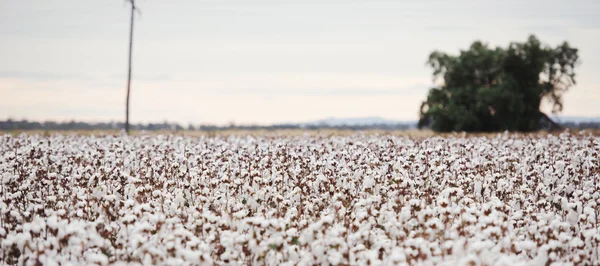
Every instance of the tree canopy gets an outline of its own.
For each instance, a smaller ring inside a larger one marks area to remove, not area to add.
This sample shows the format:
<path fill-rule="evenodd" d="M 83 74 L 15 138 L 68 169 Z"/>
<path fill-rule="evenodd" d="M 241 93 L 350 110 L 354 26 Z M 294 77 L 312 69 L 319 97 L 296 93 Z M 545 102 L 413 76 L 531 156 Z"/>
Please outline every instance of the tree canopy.
<path fill-rule="evenodd" d="M 511 42 L 507 48 L 492 48 L 480 41 L 475 41 L 467 50 L 463 50 L 456 56 L 437 51 L 430 54 L 427 64 L 432 67 L 434 81 L 441 79 L 442 84 L 429 90 L 427 98 L 421 105 L 420 113 L 419 128 L 428 127 L 439 132 L 464 131 L 470 132 L 511 131 L 532 131 L 540 129 L 545 122 L 554 124 L 547 115 L 540 111 L 540 106 L 543 100 L 547 100 L 552 106 L 552 113 L 559 113 L 563 108 L 562 95 L 576 83 L 574 70 L 578 62 L 578 50 L 565 42 L 554 48 L 543 44 L 532 34 L 525 43 Z"/>

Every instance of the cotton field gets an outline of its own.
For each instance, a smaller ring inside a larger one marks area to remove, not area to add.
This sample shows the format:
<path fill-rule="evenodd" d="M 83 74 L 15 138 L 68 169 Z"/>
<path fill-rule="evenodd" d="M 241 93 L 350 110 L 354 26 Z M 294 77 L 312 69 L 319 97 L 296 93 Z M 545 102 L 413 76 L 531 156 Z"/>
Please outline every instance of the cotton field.
<path fill-rule="evenodd" d="M 576 133 L 544 136 L 503 134 L 485 137 L 456 136 L 420 138 L 356 133 L 350 136 L 333 135 L 293 136 L 223 136 L 201 137 L 166 135 L 66 136 L 0 135 L 1 200 L 0 205 L 0 264 L 35 265 L 501 265 L 600 265 L 600 207 L 600 137 Z"/>

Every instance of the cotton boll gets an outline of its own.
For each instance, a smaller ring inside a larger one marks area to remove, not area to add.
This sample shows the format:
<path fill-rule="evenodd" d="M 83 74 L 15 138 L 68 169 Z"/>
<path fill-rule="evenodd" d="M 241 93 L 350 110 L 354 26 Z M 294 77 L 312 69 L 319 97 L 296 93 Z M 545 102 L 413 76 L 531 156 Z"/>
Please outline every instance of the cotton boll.
<path fill-rule="evenodd" d="M 483 196 L 482 195 L 482 182 L 478 181 L 475 181 L 474 184 L 474 191 L 475 195 L 477 195 L 479 197 Z"/>
<path fill-rule="evenodd" d="M 367 189 L 372 188 L 374 187 L 375 183 L 375 179 L 371 176 L 366 176 L 363 182 L 363 188 Z"/>
<path fill-rule="evenodd" d="M 341 263 L 343 259 L 343 255 L 338 252 L 334 250 L 335 251 L 329 251 L 328 254 L 327 258 L 328 262 L 332 264 L 333 265 L 337 265 Z"/>
<path fill-rule="evenodd" d="M 86 264 L 91 265 L 108 265 L 108 258 L 104 255 L 100 254 L 88 253 L 86 255 Z"/>

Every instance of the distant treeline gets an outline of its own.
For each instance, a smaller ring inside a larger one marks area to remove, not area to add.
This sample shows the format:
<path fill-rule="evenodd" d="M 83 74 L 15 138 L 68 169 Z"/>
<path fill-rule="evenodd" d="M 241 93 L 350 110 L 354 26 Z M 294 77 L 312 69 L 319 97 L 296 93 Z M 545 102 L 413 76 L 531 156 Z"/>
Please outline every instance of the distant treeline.
<path fill-rule="evenodd" d="M 600 129 L 600 122 L 567 122 L 565 123 L 561 123 L 562 126 L 567 128 L 576 129 Z"/>
<path fill-rule="evenodd" d="M 143 131 L 158 131 L 162 130 L 171 131 L 191 130 L 206 131 L 231 130 L 270 130 L 293 129 L 304 129 L 308 130 L 329 129 L 356 130 L 378 129 L 385 130 L 404 130 L 413 128 L 416 126 L 408 123 L 402 124 L 384 124 L 362 125 L 339 125 L 333 126 L 325 124 L 315 124 L 311 125 L 295 124 L 278 124 L 266 126 L 252 125 L 229 125 L 225 126 L 205 125 L 189 125 L 184 127 L 176 123 L 164 122 L 162 123 L 134 124 L 130 125 L 132 130 Z M 120 122 L 96 123 L 78 122 L 74 121 L 66 122 L 56 122 L 52 121 L 40 122 L 21 120 L 20 121 L 8 119 L 4 121 L 0 121 L 0 130 L 6 131 L 15 130 L 46 130 L 50 131 L 63 130 L 119 130 L 124 128 L 124 123 Z"/>
<path fill-rule="evenodd" d="M 328 129 L 355 130 L 381 129 L 379 130 L 405 130 L 415 128 L 415 125 L 409 123 L 399 124 L 384 124 L 362 125 L 339 125 L 333 126 L 325 124 L 314 124 L 310 125 L 296 124 L 278 124 L 266 126 L 252 125 L 229 125 L 225 126 L 205 125 L 189 125 L 184 127 L 176 123 L 165 122 L 161 123 L 135 124 L 131 125 L 132 130 L 143 131 L 173 131 L 190 130 L 197 131 L 240 130 L 266 130 L 299 129 L 311 130 Z M 52 121 L 38 122 L 23 120 L 13 120 L 9 119 L 4 121 L 0 121 L 0 130 L 4 131 L 17 130 L 46 130 L 50 131 L 63 130 L 119 130 L 124 128 L 124 123 L 120 122 L 96 123 L 78 122 L 74 121 L 66 122 L 56 122 Z M 575 129 L 600 129 L 600 122 L 567 122 L 561 124 L 563 127 Z"/>

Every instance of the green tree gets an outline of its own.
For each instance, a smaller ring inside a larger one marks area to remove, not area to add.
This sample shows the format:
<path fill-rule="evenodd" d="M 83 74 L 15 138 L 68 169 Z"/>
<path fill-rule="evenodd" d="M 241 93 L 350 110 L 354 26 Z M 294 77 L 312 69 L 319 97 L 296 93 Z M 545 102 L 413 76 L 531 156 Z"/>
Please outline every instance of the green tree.
<path fill-rule="evenodd" d="M 510 43 L 508 48 L 492 48 L 480 41 L 476 41 L 466 50 L 462 50 L 458 56 L 450 55 L 437 51 L 431 53 L 427 62 L 432 68 L 434 81 L 439 79 L 443 81 L 441 85 L 430 89 L 427 98 L 421 105 L 419 127 L 430 127 L 437 132 L 465 131 L 472 132 L 476 131 L 485 132 L 506 130 L 513 131 L 531 131 L 540 129 L 543 125 L 548 124 L 552 127 L 558 127 L 547 115 L 540 111 L 541 100 L 547 100 L 553 107 L 552 113 L 563 111 L 562 95 L 576 83 L 574 70 L 578 60 L 578 50 L 565 42 L 555 48 L 543 44 L 532 34 L 525 43 Z"/>

